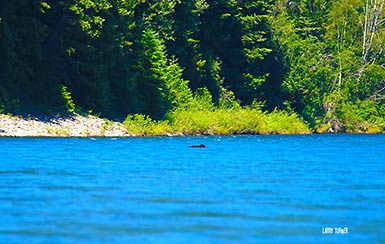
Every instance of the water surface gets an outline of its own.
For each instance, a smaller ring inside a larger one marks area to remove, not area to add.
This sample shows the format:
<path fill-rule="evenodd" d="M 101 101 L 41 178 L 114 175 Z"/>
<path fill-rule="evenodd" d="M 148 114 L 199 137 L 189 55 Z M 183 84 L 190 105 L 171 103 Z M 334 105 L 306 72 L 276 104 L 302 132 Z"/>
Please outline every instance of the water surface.
<path fill-rule="evenodd" d="M 86 139 L 68 138 L 64 139 L 0 138 L 0 243 L 342 243 L 385 243 L 385 135 L 307 135 L 300 136 L 183 137 L 179 138 L 108 138 Z M 347 234 L 325 234 L 321 233 L 327 228 L 347 228 Z M 204 143 L 207 148 L 191 148 L 187 146 Z"/>

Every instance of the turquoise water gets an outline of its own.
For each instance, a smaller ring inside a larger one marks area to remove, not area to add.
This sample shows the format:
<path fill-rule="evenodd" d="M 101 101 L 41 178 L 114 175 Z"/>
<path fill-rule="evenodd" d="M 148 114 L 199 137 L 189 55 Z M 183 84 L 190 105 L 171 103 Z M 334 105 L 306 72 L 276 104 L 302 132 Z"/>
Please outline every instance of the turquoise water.
<path fill-rule="evenodd" d="M 385 243 L 385 135 L 306 135 L 301 136 L 185 137 L 181 138 L 75 139 L 0 138 L 0 243 L 330 243 Z M 191 148 L 187 146 L 204 143 L 207 148 Z M 326 235 L 328 228 L 339 228 Z M 346 234 L 334 234 L 338 229 Z"/>

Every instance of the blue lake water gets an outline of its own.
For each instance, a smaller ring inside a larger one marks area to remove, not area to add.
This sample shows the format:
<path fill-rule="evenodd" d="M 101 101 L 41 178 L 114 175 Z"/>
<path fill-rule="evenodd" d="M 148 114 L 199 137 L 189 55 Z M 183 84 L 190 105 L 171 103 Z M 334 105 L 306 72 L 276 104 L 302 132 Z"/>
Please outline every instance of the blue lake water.
<path fill-rule="evenodd" d="M 305 135 L 298 136 L 183 137 L 176 138 L 128 138 L 66 139 L 0 138 L 0 243 L 233 243 L 385 243 L 385 135 Z M 207 148 L 191 148 L 187 146 L 204 143 Z"/>

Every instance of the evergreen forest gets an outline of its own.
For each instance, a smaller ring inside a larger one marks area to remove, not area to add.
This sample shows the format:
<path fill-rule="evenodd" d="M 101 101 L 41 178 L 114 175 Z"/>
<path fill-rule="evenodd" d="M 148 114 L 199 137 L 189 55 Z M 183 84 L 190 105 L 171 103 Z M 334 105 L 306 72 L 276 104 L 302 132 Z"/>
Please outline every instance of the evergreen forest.
<path fill-rule="evenodd" d="M 385 132 L 385 0 L 173 0 L 0 0 L 0 112 L 18 114 L 55 114 L 90 113 L 103 117 L 143 123 L 169 121 L 175 124 L 185 120 L 185 124 L 209 123 L 216 119 L 229 120 L 230 126 L 248 116 L 247 111 L 258 111 L 268 119 L 282 123 L 294 118 L 306 124 L 312 131 L 327 132 Z M 209 119 L 209 112 L 216 113 Z"/>

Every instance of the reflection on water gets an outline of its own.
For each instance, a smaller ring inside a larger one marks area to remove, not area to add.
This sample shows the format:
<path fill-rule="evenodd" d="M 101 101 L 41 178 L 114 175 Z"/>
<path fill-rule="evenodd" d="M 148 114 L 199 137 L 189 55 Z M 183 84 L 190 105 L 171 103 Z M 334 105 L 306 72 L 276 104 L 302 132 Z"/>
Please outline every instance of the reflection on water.
<path fill-rule="evenodd" d="M 385 135 L 308 135 L 304 136 L 261 136 L 215 137 L 100 139 L 56 139 L 0 138 L 0 243 L 320 243 L 385 243 L 385 163 Z M 349 233 L 344 235 L 322 234 L 323 228 L 348 227 Z M 207 148 L 191 148 L 187 146 L 205 144 Z"/>

